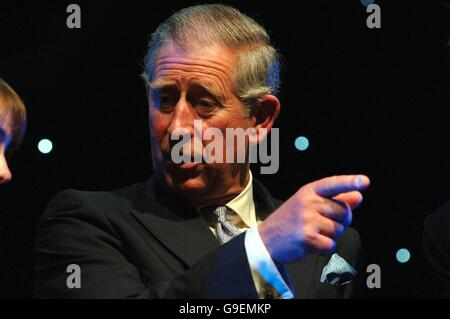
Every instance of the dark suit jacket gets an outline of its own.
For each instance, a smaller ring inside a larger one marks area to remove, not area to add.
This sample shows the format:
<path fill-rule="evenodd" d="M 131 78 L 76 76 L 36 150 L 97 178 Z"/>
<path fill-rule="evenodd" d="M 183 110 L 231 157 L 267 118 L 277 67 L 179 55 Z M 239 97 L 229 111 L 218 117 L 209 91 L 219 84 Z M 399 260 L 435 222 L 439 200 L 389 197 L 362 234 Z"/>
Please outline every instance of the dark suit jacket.
<path fill-rule="evenodd" d="M 245 251 L 243 234 L 220 246 L 204 220 L 187 202 L 163 191 L 152 176 L 149 181 L 111 192 L 84 192 L 72 190 L 63 191 L 50 202 L 39 224 L 35 249 L 36 258 L 34 296 L 40 298 L 258 298 L 252 278 Z M 354 283 L 339 287 L 319 282 L 322 270 L 329 260 L 329 256 L 315 254 L 299 262 L 287 265 L 288 274 L 298 298 L 346 298 L 352 295 Z M 356 268 L 358 264 L 360 242 L 358 234 L 352 229 L 348 229 L 338 242 L 337 253 Z M 254 180 L 254 198 L 257 214 L 262 219 L 275 210 L 279 204 L 258 181 Z M 78 264 L 81 269 L 81 288 L 69 289 L 65 283 L 69 275 L 66 271 L 69 264 Z"/>
<path fill-rule="evenodd" d="M 424 226 L 424 235 L 423 239 L 424 247 L 424 251 L 431 271 L 434 297 L 446 298 L 450 298 L 450 201 L 449 201 L 426 218 Z"/>

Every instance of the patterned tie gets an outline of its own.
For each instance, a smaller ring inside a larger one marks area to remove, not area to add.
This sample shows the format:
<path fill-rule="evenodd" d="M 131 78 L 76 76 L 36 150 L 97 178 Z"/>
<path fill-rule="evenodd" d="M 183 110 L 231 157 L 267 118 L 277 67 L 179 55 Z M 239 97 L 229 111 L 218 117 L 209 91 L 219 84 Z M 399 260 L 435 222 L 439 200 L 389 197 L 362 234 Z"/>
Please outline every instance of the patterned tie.
<path fill-rule="evenodd" d="M 241 233 L 238 228 L 233 225 L 228 221 L 226 220 L 226 216 L 229 209 L 225 206 L 219 206 L 213 211 L 213 215 L 215 219 L 216 225 L 216 235 L 218 239 L 220 244 L 223 244 Z"/>

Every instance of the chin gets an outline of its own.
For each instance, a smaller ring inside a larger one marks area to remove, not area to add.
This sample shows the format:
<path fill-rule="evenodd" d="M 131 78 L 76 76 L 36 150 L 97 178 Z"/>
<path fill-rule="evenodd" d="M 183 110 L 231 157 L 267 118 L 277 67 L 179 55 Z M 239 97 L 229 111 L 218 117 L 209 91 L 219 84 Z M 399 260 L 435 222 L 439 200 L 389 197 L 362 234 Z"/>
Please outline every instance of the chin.
<path fill-rule="evenodd" d="M 181 195 L 186 198 L 194 197 L 194 198 L 204 193 L 208 188 L 208 180 L 206 176 L 204 176 L 204 172 L 199 172 L 199 174 L 168 174 L 167 171 L 165 176 L 169 189 Z"/>
<path fill-rule="evenodd" d="M 177 191 L 183 194 L 190 195 L 192 195 L 204 193 L 207 185 L 206 184 L 201 177 L 196 177 L 198 178 L 190 178 L 182 182 L 177 185 L 176 186 Z"/>

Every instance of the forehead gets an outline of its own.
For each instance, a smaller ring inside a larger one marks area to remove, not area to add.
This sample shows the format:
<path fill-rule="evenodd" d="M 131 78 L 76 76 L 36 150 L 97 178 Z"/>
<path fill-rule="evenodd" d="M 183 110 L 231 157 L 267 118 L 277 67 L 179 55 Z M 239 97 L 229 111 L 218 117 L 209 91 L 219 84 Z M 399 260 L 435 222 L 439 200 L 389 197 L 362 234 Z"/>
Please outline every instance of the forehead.
<path fill-rule="evenodd" d="M 196 48 L 184 49 L 180 46 L 172 41 L 170 41 L 161 47 L 155 59 L 154 80 L 165 76 L 175 74 L 187 76 L 203 75 L 208 76 L 217 77 L 221 79 L 231 80 L 233 75 L 234 67 L 236 60 L 236 54 L 227 49 L 217 45 L 204 48 Z"/>

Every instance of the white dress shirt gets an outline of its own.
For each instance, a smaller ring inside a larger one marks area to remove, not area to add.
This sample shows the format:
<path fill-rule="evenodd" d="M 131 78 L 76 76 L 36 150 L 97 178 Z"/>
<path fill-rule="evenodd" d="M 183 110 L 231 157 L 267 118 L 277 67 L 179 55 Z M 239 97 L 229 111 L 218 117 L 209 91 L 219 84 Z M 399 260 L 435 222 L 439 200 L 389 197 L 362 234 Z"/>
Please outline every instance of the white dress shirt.
<path fill-rule="evenodd" d="M 260 221 L 257 220 L 255 205 L 253 199 L 253 180 L 251 171 L 248 172 L 250 176 L 248 183 L 242 192 L 232 200 L 224 205 L 234 212 L 226 215 L 227 220 L 244 233 L 246 230 L 245 239 L 245 247 L 248 260 L 256 290 L 260 298 L 274 298 L 289 299 L 294 298 L 292 291 L 288 284 L 283 278 L 280 271 L 285 272 L 283 265 L 276 266 L 260 237 L 257 226 Z M 215 234 L 215 227 L 210 227 L 211 231 Z"/>

